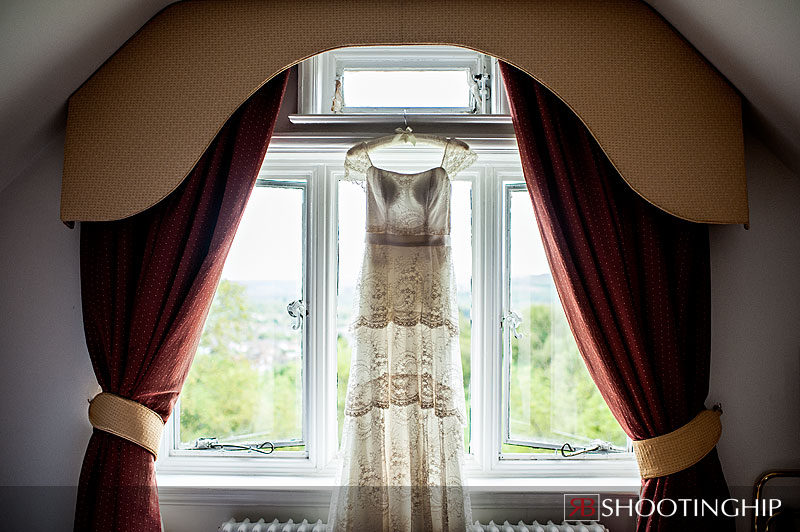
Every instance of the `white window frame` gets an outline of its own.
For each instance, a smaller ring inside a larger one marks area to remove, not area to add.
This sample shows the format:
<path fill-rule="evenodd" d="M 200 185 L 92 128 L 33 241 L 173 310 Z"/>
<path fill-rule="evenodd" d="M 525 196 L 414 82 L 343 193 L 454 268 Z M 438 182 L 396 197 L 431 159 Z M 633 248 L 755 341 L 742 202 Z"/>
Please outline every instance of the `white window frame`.
<path fill-rule="evenodd" d="M 240 452 L 235 453 L 178 450 L 172 446 L 178 415 L 168 421 L 156 465 L 159 476 L 192 475 L 200 479 L 212 475 L 226 475 L 232 478 L 255 477 L 294 477 L 309 482 L 331 483 L 336 470 L 338 444 L 337 403 L 336 284 L 338 181 L 343 175 L 342 162 L 346 148 L 363 138 L 335 136 L 335 141 L 323 136 L 298 138 L 274 136 L 260 174 L 259 179 L 284 179 L 297 176 L 307 179 L 307 286 L 306 353 L 323 353 L 319 356 L 306 356 L 304 362 L 307 415 L 306 450 L 304 456 L 252 455 Z M 638 485 L 638 469 L 631 453 L 562 458 L 552 454 L 501 454 L 503 423 L 500 399 L 491 404 L 486 398 L 501 398 L 503 334 L 500 325 L 503 312 L 503 233 L 504 183 L 524 181 L 514 138 L 463 137 L 479 155 L 477 163 L 454 178 L 472 181 L 473 254 L 471 364 L 472 423 L 471 448 L 465 460 L 465 476 L 470 484 L 477 485 L 499 478 L 578 479 L 613 479 L 626 485 Z M 388 149 L 381 160 L 402 162 L 401 156 Z"/>
<path fill-rule="evenodd" d="M 512 192 L 528 191 L 524 179 L 520 180 L 514 176 L 510 178 L 501 178 L 498 185 L 501 189 L 500 211 L 498 215 L 502 217 L 501 279 L 501 323 L 505 323 L 504 319 L 513 309 L 511 305 L 511 279 L 510 274 L 511 246 L 510 231 L 511 217 L 510 202 Z M 513 331 L 503 325 L 501 329 L 501 360 L 502 384 L 501 409 L 502 445 L 506 444 L 524 447 L 530 447 L 543 450 L 550 449 L 555 452 L 560 446 L 545 442 L 538 442 L 533 438 L 529 439 L 513 438 L 510 432 L 510 406 L 511 366 L 510 353 Z M 601 454 L 597 455 L 607 459 L 628 458 L 633 451 L 631 438 L 626 438 L 625 452 L 616 452 L 605 455 Z M 537 459 L 536 454 L 530 453 L 500 453 L 501 460 L 526 460 Z M 570 442 L 575 450 L 585 450 L 587 447 Z"/>
<path fill-rule="evenodd" d="M 337 115 L 331 109 L 335 91 L 335 84 L 345 68 L 368 70 L 438 69 L 467 68 L 474 74 L 479 73 L 487 80 L 482 88 L 481 111 L 476 115 L 505 115 L 509 113 L 505 92 L 500 76 L 498 60 L 482 53 L 460 47 L 438 46 L 375 46 L 342 48 L 316 55 L 298 64 L 298 114 L 289 118 L 296 123 L 310 123 L 306 116 Z M 375 108 L 363 108 L 349 109 L 345 108 L 343 114 L 354 114 L 363 115 L 397 113 L 399 109 Z M 454 113 L 445 109 L 434 111 L 408 108 L 407 115 L 439 113 L 456 118 L 463 117 L 464 113 Z"/>
<path fill-rule="evenodd" d="M 237 475 L 257 470 L 262 473 L 279 474 L 292 471 L 305 473 L 313 471 L 313 463 L 317 461 L 316 454 L 326 450 L 319 434 L 325 432 L 325 417 L 318 414 L 319 410 L 308 405 L 316 405 L 326 392 L 325 387 L 330 385 L 324 367 L 327 357 L 321 359 L 308 355 L 320 348 L 324 349 L 324 339 L 317 330 L 326 326 L 318 319 L 327 315 L 326 309 L 321 307 L 323 300 L 313 297 L 320 281 L 311 277 L 316 273 L 307 265 L 316 263 L 319 259 L 315 254 L 320 242 L 329 237 L 321 233 L 319 209 L 324 209 L 327 202 L 313 185 L 320 170 L 318 165 L 307 165 L 295 163 L 283 164 L 269 164 L 266 160 L 259 173 L 257 180 L 285 182 L 299 180 L 304 182 L 305 204 L 304 222 L 305 234 L 303 265 L 303 298 L 307 307 L 307 315 L 303 320 L 302 372 L 304 408 L 302 418 L 304 451 L 277 451 L 273 454 L 253 456 L 245 451 L 223 451 L 182 449 L 178 440 L 180 421 L 180 398 L 166 424 L 159 451 L 158 470 L 165 473 L 223 473 Z"/>

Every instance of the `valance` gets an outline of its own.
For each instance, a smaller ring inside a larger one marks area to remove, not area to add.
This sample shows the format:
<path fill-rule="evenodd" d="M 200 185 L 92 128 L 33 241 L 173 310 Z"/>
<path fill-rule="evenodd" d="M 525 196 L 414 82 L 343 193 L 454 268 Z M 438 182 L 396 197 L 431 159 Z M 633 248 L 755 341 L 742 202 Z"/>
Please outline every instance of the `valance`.
<path fill-rule="evenodd" d="M 639 0 L 534 2 L 511 0 L 495 11 L 477 0 L 442 3 L 414 0 L 340 2 L 333 8 L 323 0 L 290 1 L 209 0 L 174 3 L 153 18 L 70 97 L 65 148 L 61 216 L 64 221 L 118 220 L 143 211 L 165 197 L 181 183 L 225 122 L 252 93 L 281 71 L 319 52 L 352 45 L 440 44 L 461 46 L 498 57 L 530 74 L 570 106 L 587 127 L 626 182 L 648 201 L 679 218 L 706 223 L 744 223 L 748 221 L 740 100 L 735 90 L 657 13 Z"/>

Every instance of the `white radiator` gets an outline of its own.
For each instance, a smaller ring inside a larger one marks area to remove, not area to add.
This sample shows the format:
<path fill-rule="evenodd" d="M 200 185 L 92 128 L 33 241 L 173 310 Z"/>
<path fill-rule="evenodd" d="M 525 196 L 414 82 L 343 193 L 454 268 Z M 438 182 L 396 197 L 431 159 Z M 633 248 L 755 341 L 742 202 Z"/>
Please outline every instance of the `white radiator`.
<path fill-rule="evenodd" d="M 469 528 L 469 532 L 609 532 L 603 524 L 592 521 L 584 523 L 580 522 L 556 524 L 549 520 L 546 524 L 541 524 L 536 521 L 527 525 L 521 521 L 516 524 L 510 524 L 507 520 L 502 524 L 497 524 L 491 520 L 487 525 L 477 522 Z M 248 518 L 241 522 L 237 522 L 234 518 L 220 525 L 219 532 L 327 532 L 327 525 L 320 520 L 315 523 L 309 523 L 306 519 L 297 524 L 291 520 L 284 522 L 280 522 L 276 519 L 270 522 L 261 519 L 253 524 Z"/>

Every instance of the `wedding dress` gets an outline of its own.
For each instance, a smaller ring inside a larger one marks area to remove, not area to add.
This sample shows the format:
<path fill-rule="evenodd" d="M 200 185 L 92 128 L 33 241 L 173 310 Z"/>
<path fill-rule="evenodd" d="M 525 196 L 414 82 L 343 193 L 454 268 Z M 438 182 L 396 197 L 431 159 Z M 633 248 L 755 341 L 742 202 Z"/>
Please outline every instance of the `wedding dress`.
<path fill-rule="evenodd" d="M 466 417 L 459 343 L 455 280 L 449 242 L 450 224 L 450 178 L 478 157 L 461 141 L 447 140 L 441 166 L 411 175 L 375 168 L 364 143 L 351 149 L 345 162 L 346 178 L 360 180 L 367 194 L 366 242 L 357 298 L 357 318 L 354 324 L 355 343 L 346 398 L 341 464 L 329 516 L 329 530 L 366 532 L 379 531 L 465 531 L 471 517 L 469 498 L 462 485 L 463 440 Z"/>

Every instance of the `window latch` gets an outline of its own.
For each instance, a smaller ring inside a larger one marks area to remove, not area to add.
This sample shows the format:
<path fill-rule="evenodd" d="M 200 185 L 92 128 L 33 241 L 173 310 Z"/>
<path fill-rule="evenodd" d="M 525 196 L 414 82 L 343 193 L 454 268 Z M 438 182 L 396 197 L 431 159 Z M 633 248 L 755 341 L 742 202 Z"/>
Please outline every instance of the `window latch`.
<path fill-rule="evenodd" d="M 298 330 L 302 327 L 304 318 L 307 314 L 307 309 L 301 298 L 297 300 L 293 301 L 287 305 L 287 312 L 294 320 L 291 326 L 292 330 Z"/>
<path fill-rule="evenodd" d="M 334 96 L 333 96 L 331 104 L 331 111 L 336 114 L 342 113 L 344 105 L 343 93 L 342 82 L 341 78 L 337 76 L 335 80 Z"/>
<path fill-rule="evenodd" d="M 501 321 L 501 327 L 506 328 L 510 327 L 512 333 L 514 338 L 518 339 L 523 338 L 524 334 L 518 330 L 520 325 L 522 324 L 522 320 L 521 316 L 517 313 L 513 311 L 509 311 L 503 318 Z"/>
<path fill-rule="evenodd" d="M 255 444 L 234 444 L 220 443 L 216 437 L 202 437 L 195 440 L 191 448 L 193 450 L 213 450 L 236 451 L 242 451 L 255 452 L 263 454 L 271 454 L 276 450 L 276 445 L 268 441 Z"/>
<path fill-rule="evenodd" d="M 473 75 L 471 80 L 470 89 L 473 102 L 472 111 L 473 114 L 484 114 L 489 112 L 487 105 L 490 97 L 490 84 L 489 84 L 491 76 L 484 70 L 480 73 Z"/>
<path fill-rule="evenodd" d="M 569 443 L 565 443 L 560 449 L 560 453 L 563 457 L 568 458 L 588 453 L 599 453 L 603 454 L 619 452 L 625 452 L 625 450 L 616 447 L 610 442 L 599 440 L 593 440 L 589 446 L 581 449 L 575 449 Z"/>

